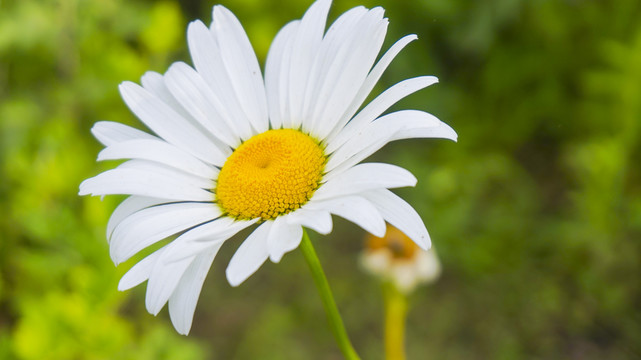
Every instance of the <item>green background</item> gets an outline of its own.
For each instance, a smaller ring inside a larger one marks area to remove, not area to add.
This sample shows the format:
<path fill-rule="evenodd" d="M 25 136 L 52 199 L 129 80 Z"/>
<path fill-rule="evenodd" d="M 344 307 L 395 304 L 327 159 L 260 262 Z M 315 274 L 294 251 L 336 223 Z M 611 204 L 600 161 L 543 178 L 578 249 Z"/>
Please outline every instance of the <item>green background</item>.
<path fill-rule="evenodd" d="M 429 111 L 452 126 L 459 134 L 459 143 L 437 140 L 412 140 L 390 144 L 373 158 L 402 165 L 418 176 L 418 186 L 397 191 L 421 213 L 443 264 L 443 275 L 435 284 L 417 289 L 410 299 L 407 346 L 409 359 L 641 359 L 641 129 L 641 2 L 634 0 L 416 0 L 334 0 L 329 21 L 354 5 L 385 6 L 390 25 L 385 48 L 405 34 L 416 33 L 420 37 L 398 56 L 377 87 L 376 93 L 406 78 L 426 74 L 438 75 L 440 83 L 403 100 L 394 109 L 412 108 Z M 174 332 L 165 310 L 156 319 L 144 311 L 144 285 L 123 293 L 116 291 L 119 278 L 136 260 L 131 260 L 116 269 L 110 261 L 104 231 L 109 214 L 122 198 L 113 196 L 103 200 L 77 196 L 79 182 L 115 165 L 94 162 L 101 145 L 88 132 L 97 120 L 111 120 L 142 127 L 120 99 L 116 85 L 125 80 L 137 81 L 146 70 L 164 72 L 172 61 L 189 61 L 185 37 L 186 24 L 196 18 L 211 22 L 211 1 L 41 0 L 0 0 L 0 359 L 341 359 L 324 320 L 323 310 L 300 252 L 294 251 L 277 264 L 268 263 L 238 288 L 230 288 L 223 275 L 227 262 L 247 231 L 226 244 L 212 267 L 199 302 L 189 338 Z M 362 271 L 357 261 L 365 234 L 356 226 L 336 218 L 334 233 L 325 237 L 312 235 L 353 342 L 365 360 L 382 358 L 382 304 L 379 282 Z M 238 0 L 222 2 L 242 21 L 262 63 L 275 32 L 289 20 L 301 17 L 310 2 L 295 0 Z"/>

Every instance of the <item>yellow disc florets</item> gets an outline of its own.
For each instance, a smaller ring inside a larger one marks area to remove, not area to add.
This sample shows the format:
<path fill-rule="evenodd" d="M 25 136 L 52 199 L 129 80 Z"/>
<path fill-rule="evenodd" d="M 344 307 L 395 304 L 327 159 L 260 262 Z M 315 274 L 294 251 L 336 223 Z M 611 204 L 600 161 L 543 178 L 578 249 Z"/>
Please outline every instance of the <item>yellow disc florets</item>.
<path fill-rule="evenodd" d="M 272 219 L 297 209 L 309 200 L 319 185 L 326 160 L 323 150 L 318 142 L 309 136 L 299 131 L 290 129 L 270 130 L 257 135 L 242 144 L 229 156 L 219 174 L 215 191 L 218 204 L 227 215 L 239 219 L 251 219 L 260 217 L 264 220 Z"/>
<path fill-rule="evenodd" d="M 411 260 L 419 253 L 420 249 L 410 238 L 398 229 L 389 225 L 387 227 L 386 234 L 381 238 L 369 234 L 367 238 L 367 242 L 366 246 L 368 250 L 374 252 L 384 250 L 388 251 L 394 260 Z"/>

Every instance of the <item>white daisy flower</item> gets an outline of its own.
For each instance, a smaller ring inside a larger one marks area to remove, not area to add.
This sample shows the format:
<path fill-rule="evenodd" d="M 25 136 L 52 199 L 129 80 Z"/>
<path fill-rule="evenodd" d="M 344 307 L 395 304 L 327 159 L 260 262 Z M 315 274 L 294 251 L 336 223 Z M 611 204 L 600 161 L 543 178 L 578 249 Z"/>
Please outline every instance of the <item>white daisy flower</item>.
<path fill-rule="evenodd" d="M 331 0 L 320 0 L 314 3 L 300 20 L 289 22 L 277 35 L 269 51 L 263 79 L 258 61 L 246 34 L 237 18 L 223 6 L 215 6 L 210 27 L 197 20 L 188 26 L 188 43 L 194 67 L 178 61 L 163 75 L 149 71 L 141 77 L 142 86 L 126 81 L 119 86 L 126 105 L 155 135 L 113 122 L 97 122 L 91 131 L 106 147 L 98 156 L 98 160 L 131 159 L 117 167 L 82 182 L 79 195 L 130 194 L 115 210 L 107 226 L 111 258 L 117 265 L 156 242 L 175 236 L 171 242 L 140 261 L 123 276 L 118 288 L 125 291 L 147 280 L 146 309 L 155 316 L 168 301 L 172 323 L 180 334 L 188 334 L 202 285 L 215 255 L 226 240 L 253 224 L 259 225 L 237 250 L 225 271 L 230 284 L 237 287 L 268 259 L 278 263 L 285 253 L 298 247 L 305 227 L 326 235 L 332 231 L 332 213 L 351 221 L 377 236 L 384 236 L 387 220 L 426 250 L 431 242 L 422 220 L 411 206 L 387 189 L 415 185 L 417 180 L 409 171 L 387 163 L 359 163 L 392 140 L 427 137 L 456 139 L 456 132 L 433 116 L 423 111 L 407 110 L 382 115 L 388 108 L 407 95 L 438 82 L 432 75 L 404 80 L 383 92 L 366 106 L 360 107 L 394 57 L 417 36 L 411 34 L 399 40 L 375 63 L 389 25 L 382 8 L 355 7 L 340 16 L 325 33 L 326 20 Z"/>

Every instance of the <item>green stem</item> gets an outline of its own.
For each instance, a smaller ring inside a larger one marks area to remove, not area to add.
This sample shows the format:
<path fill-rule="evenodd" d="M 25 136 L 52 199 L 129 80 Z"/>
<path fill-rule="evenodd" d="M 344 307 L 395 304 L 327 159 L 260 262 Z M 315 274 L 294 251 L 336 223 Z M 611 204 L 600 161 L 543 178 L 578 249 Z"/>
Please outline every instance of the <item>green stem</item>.
<path fill-rule="evenodd" d="M 407 300 L 405 294 L 400 291 L 394 283 L 388 281 L 383 284 L 383 292 L 385 308 L 385 351 L 387 360 L 405 360 L 405 346 L 404 342 L 405 332 L 405 323 L 407 312 Z"/>
<path fill-rule="evenodd" d="M 351 360 L 360 360 L 349 339 L 342 320 L 335 302 L 328 282 L 312 244 L 305 230 L 303 230 L 303 236 L 300 248 L 307 262 L 320 295 L 325 309 L 330 327 L 338 346 L 346 359 Z"/>

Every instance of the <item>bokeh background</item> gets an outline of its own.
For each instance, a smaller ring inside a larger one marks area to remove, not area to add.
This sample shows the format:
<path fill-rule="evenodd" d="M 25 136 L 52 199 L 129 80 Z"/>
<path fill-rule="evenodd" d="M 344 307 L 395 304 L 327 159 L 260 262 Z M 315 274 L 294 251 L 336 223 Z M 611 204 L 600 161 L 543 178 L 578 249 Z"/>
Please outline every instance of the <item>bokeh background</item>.
<path fill-rule="evenodd" d="M 438 75 L 440 84 L 414 94 L 394 107 L 431 111 L 458 131 L 460 141 L 414 140 L 391 144 L 374 156 L 378 160 L 397 163 L 411 170 L 420 179 L 416 187 L 397 191 L 422 214 L 442 262 L 443 274 L 436 284 L 418 289 L 411 297 L 407 344 L 409 359 L 641 359 L 641 37 L 641 2 L 634 0 L 335 0 L 329 19 L 356 5 L 383 6 L 391 22 L 385 48 L 409 32 L 420 35 L 393 63 L 378 86 L 377 92 L 403 79 L 424 74 Z M 142 127 L 119 98 L 116 85 L 125 80 L 137 81 L 146 70 L 164 72 L 172 61 L 189 61 L 185 37 L 186 23 L 197 18 L 210 23 L 212 1 L 78 0 L 0 0 L 0 359 L 341 359 L 324 319 L 323 309 L 299 250 L 290 253 L 277 265 L 268 263 L 237 289 L 228 286 L 223 272 L 242 236 L 226 244 L 214 264 L 203 289 L 190 337 L 177 335 L 165 310 L 156 318 L 144 311 L 144 285 L 124 293 L 116 291 L 118 279 L 135 261 L 114 267 L 109 258 L 104 232 L 108 216 L 121 197 L 81 198 L 77 196 L 79 182 L 115 165 L 94 162 L 101 145 L 88 132 L 95 121 L 108 119 Z M 379 282 L 362 271 L 357 261 L 365 234 L 356 226 L 336 218 L 335 231 L 328 237 L 312 235 L 353 342 L 364 359 L 382 359 L 382 303 Z M 263 64 L 271 40 L 282 24 L 301 16 L 311 2 L 296 0 L 221 0 L 241 19 Z"/>

